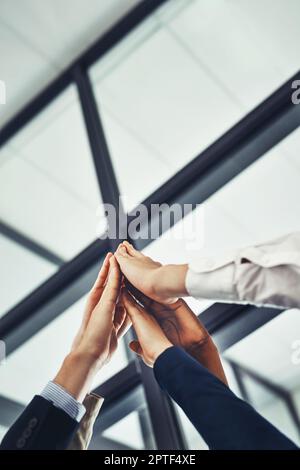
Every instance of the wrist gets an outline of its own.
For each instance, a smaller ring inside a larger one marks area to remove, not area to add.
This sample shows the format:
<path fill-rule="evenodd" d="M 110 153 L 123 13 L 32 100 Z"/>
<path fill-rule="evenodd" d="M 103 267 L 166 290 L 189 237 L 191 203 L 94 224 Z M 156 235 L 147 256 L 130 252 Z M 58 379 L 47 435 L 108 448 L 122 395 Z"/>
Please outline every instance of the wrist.
<path fill-rule="evenodd" d="M 153 287 L 156 291 L 156 295 L 160 296 L 166 300 L 187 296 L 188 294 L 185 285 L 185 281 L 186 275 L 188 268 L 188 264 L 176 265 L 170 265 L 172 264 L 158 267 L 155 276 L 155 282 L 153 283 Z"/>
<path fill-rule="evenodd" d="M 74 350 L 66 356 L 60 369 L 53 381 L 63 388 L 78 401 L 82 402 L 91 387 L 93 379 L 99 367 L 94 357 L 88 353 Z"/>
<path fill-rule="evenodd" d="M 166 350 L 174 346 L 173 345 L 171 342 L 168 341 L 166 341 L 160 345 L 159 348 L 156 349 L 153 354 L 153 365 L 162 353 L 163 354 L 165 351 Z"/>

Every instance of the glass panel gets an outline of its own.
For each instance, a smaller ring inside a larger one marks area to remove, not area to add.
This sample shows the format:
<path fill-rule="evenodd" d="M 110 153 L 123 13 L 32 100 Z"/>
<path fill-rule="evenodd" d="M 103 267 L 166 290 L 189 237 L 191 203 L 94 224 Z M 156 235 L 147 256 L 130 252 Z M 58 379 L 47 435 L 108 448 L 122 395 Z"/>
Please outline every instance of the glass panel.
<path fill-rule="evenodd" d="M 136 450 L 145 449 L 141 425 L 138 412 L 134 411 L 104 431 L 102 435 L 106 438 L 116 442 L 116 449 L 117 449 L 123 446 Z"/>
<path fill-rule="evenodd" d="M 108 407 L 103 408 L 95 424 L 93 437 L 88 450 L 102 449 L 111 450 L 125 450 L 132 449 L 136 450 L 143 449 L 155 449 L 155 445 L 154 438 L 143 386 L 139 385 L 116 401 L 115 401 Z"/>
<path fill-rule="evenodd" d="M 1 188 L 0 215 L 5 222 L 27 236 L 50 250 L 65 260 L 70 259 L 96 238 L 97 220 L 97 209 L 101 202 L 85 128 L 79 105 L 76 89 L 72 85 L 11 140 L 0 153 L 0 184 Z"/>
<path fill-rule="evenodd" d="M 247 236 L 240 239 L 240 244 L 263 242 L 287 233 L 300 230 L 300 206 L 298 202 L 300 197 L 300 187 L 299 183 L 300 169 L 299 149 L 300 143 L 300 129 L 298 128 L 275 147 L 232 180 L 220 190 L 209 200 L 229 219 L 239 226 Z"/>
<path fill-rule="evenodd" d="M 19 245 L 0 235 L 0 257 L 1 261 L 0 266 L 1 291 L 0 300 L 0 318 L 13 306 L 56 271 L 57 267 L 40 257 L 23 248 Z"/>
<path fill-rule="evenodd" d="M 244 370 L 243 378 L 246 374 L 245 384 L 252 404 L 268 419 L 299 444 L 299 436 L 300 430 L 296 428 L 285 406 L 272 385 L 281 387 L 290 397 L 294 402 L 295 406 L 300 410 L 299 390 L 300 388 L 299 361 L 296 359 L 300 357 L 300 338 L 298 333 L 300 329 L 300 312 L 296 308 L 286 311 L 225 351 L 224 355 L 225 359 L 229 359 L 236 363 Z M 262 377 L 267 384 L 259 384 L 259 377 Z M 248 377 L 247 370 L 254 374 L 253 378 Z"/>
<path fill-rule="evenodd" d="M 296 0 L 291 0 L 288 7 L 282 2 L 268 0 L 262 3 L 258 0 L 237 2 L 203 0 L 193 1 L 170 1 L 129 35 L 92 68 L 91 75 L 122 194 L 126 196 L 128 209 L 139 202 L 193 158 L 297 71 L 299 67 L 298 53 L 294 45 L 300 41 L 298 22 L 300 6 Z M 267 27 L 264 20 L 267 16 Z"/>
<path fill-rule="evenodd" d="M 286 435 L 299 445 L 300 443 L 300 438 L 299 434 L 300 430 L 298 430 L 289 412 L 286 402 L 279 396 L 270 389 L 260 384 L 253 378 L 249 377 L 245 374 L 242 374 L 242 379 L 246 388 L 249 400 L 256 410 L 272 423 Z"/>
<path fill-rule="evenodd" d="M 0 444 L 4 436 L 8 430 L 9 429 L 5 427 L 1 425 L 0 426 Z"/>
<path fill-rule="evenodd" d="M 70 350 L 73 339 L 80 325 L 86 298 L 84 297 L 49 324 L 22 346 L 9 356 L 0 369 L 0 394 L 10 398 L 21 403 L 26 404 L 31 400 L 33 396 L 41 391 L 49 380 L 53 378 L 57 372 L 64 358 Z M 100 370 L 95 380 L 94 386 L 99 385 L 127 365 L 127 357 L 125 349 L 125 343 L 121 341 L 117 350 L 111 361 Z"/>
<path fill-rule="evenodd" d="M 177 412 L 177 414 L 185 440 L 186 444 L 186 449 L 193 450 L 209 450 L 207 445 L 201 436 L 193 425 L 189 420 L 183 411 L 179 406 L 175 404 L 175 408 Z"/>

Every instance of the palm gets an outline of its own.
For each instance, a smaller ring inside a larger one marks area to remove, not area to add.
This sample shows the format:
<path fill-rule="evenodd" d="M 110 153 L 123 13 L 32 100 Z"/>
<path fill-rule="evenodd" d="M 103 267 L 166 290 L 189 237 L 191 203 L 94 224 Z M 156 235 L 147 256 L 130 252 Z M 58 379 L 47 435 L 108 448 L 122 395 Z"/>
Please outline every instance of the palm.
<path fill-rule="evenodd" d="M 142 303 L 147 311 L 154 316 L 170 342 L 175 345 L 185 348 L 189 348 L 200 344 L 210 336 L 207 331 L 199 321 L 197 317 L 191 310 L 183 299 L 180 299 L 176 302 L 172 304 L 162 304 L 151 299 L 140 293 L 135 290 L 134 293 L 135 297 Z"/>

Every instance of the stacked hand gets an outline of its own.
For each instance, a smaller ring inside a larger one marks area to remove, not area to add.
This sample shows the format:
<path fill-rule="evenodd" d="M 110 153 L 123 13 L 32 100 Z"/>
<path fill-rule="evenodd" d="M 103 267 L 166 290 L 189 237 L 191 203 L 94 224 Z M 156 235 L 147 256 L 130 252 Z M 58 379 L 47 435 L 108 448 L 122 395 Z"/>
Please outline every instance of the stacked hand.
<path fill-rule="evenodd" d="M 121 299 L 138 337 L 138 341 L 131 342 L 130 347 L 134 352 L 141 356 L 146 364 L 152 366 L 157 358 L 164 350 L 173 345 L 181 347 L 226 384 L 227 382 L 218 351 L 211 337 L 205 328 L 183 299 L 174 299 L 167 295 L 165 290 L 161 288 L 162 266 L 158 263 L 134 249 L 127 241 L 119 246 L 116 257 L 124 274 L 130 282 L 127 286 L 127 289 L 123 289 Z M 170 289 L 167 294 L 171 293 Z"/>
<path fill-rule="evenodd" d="M 136 354 L 140 355 L 147 365 L 153 366 L 159 355 L 168 348 L 174 345 L 181 347 L 225 383 L 227 383 L 218 352 L 210 336 L 205 328 L 183 300 L 177 298 L 179 294 L 186 295 L 184 284 L 186 266 L 180 266 L 178 272 L 172 267 L 163 266 L 134 249 L 128 242 L 123 242 L 113 256 L 110 252 L 106 258 L 88 298 L 81 326 L 73 342 L 72 349 L 54 380 L 78 400 L 82 400 L 90 388 L 95 374 L 111 357 L 117 347 L 118 341 L 126 332 L 132 323 L 137 335 L 138 340 L 130 342 L 130 347 Z M 125 275 L 125 287 L 123 280 Z"/>
<path fill-rule="evenodd" d="M 123 306 L 118 303 L 122 278 L 118 264 L 114 256 L 110 252 L 106 257 L 97 279 L 88 297 L 86 306 L 81 326 L 74 340 L 70 354 L 66 357 L 62 366 L 54 381 L 63 387 L 72 395 L 79 400 L 83 399 L 90 388 L 95 375 L 98 371 L 110 358 L 116 349 L 119 340 L 126 332 L 130 326 L 131 322 Z"/>
<path fill-rule="evenodd" d="M 185 284 L 185 278 L 187 270 L 187 265 L 170 265 L 164 266 L 139 252 L 129 243 L 125 240 L 118 248 L 115 255 L 121 270 L 128 281 L 137 289 L 152 299 L 160 302 L 169 304 L 175 302 L 178 297 L 187 295 Z"/>

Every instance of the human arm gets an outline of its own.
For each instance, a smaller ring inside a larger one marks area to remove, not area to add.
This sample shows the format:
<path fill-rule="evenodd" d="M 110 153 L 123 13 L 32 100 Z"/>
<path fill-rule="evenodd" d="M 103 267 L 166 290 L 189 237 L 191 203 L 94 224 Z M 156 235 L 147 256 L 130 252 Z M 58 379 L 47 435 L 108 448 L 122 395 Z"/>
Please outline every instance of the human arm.
<path fill-rule="evenodd" d="M 300 307 L 300 296 L 299 292 L 300 278 L 300 232 L 296 232 L 266 243 L 248 247 L 220 257 L 201 258 L 197 257 L 188 265 L 162 265 L 143 255 L 125 241 L 117 251 L 116 257 L 125 276 L 134 286 L 153 299 L 165 303 L 172 303 L 177 297 L 189 295 L 201 299 L 210 299 L 216 301 L 235 303 L 246 303 L 258 305 L 266 305 L 287 308 Z"/>
<path fill-rule="evenodd" d="M 248 404 L 234 395 L 226 385 L 181 348 L 172 345 L 155 319 L 125 293 L 124 304 L 130 316 L 138 338 L 134 348 L 135 352 L 141 356 L 145 363 L 153 367 L 156 378 L 161 387 L 170 395 L 183 410 L 211 449 L 293 449 L 297 448 L 291 441 L 261 416 Z"/>
<path fill-rule="evenodd" d="M 82 324 L 73 344 L 71 352 L 66 356 L 58 373 L 51 383 L 55 394 L 50 397 L 42 391 L 42 396 L 36 396 L 9 430 L 2 441 L 1 449 L 61 449 L 67 447 L 78 427 L 78 412 L 80 415 L 83 400 L 90 388 L 94 377 L 98 371 L 110 358 L 117 346 L 118 339 L 126 330 L 131 325 L 124 308 L 115 306 L 119 295 L 121 279 L 121 273 L 114 257 L 110 254 L 104 263 L 97 280 L 89 296 Z"/>

